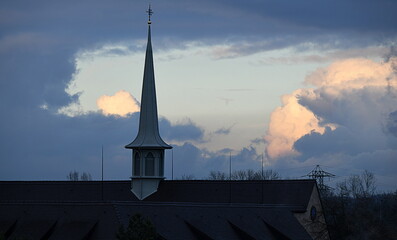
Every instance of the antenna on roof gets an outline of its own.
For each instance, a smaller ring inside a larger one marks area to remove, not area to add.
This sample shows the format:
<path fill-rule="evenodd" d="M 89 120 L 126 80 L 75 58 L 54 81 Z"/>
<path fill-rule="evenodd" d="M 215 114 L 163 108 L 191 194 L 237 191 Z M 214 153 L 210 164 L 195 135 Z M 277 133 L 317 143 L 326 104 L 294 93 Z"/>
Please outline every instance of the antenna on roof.
<path fill-rule="evenodd" d="M 101 179 L 103 182 L 104 178 L 104 171 L 103 166 L 104 158 L 103 154 L 104 156 L 103 150 L 103 146 L 102 144 L 101 151 Z"/>
<path fill-rule="evenodd" d="M 231 164 L 232 164 L 231 152 L 230 151 L 229 160 L 229 202 L 231 205 L 232 201 L 232 187 L 231 176 L 232 168 Z"/>
<path fill-rule="evenodd" d="M 231 153 L 230 151 L 229 162 L 229 181 L 231 181 L 232 165 L 231 167 L 232 164 Z"/>
<path fill-rule="evenodd" d="M 103 188 L 104 172 L 104 164 L 103 166 L 104 161 L 103 146 L 102 144 L 101 151 L 101 196 L 102 200 L 104 199 Z"/>
<path fill-rule="evenodd" d="M 174 158 L 173 149 L 171 149 L 172 157 L 172 170 L 171 168 L 172 172 L 172 180 L 174 180 Z"/>
<path fill-rule="evenodd" d="M 265 179 L 264 178 L 264 170 L 263 163 L 264 159 L 263 156 L 263 152 L 261 155 L 261 177 L 262 179 L 261 180 Z"/>
<path fill-rule="evenodd" d="M 262 159 L 261 164 L 261 202 L 263 205 L 264 201 L 264 185 L 263 187 L 264 183 L 263 185 L 264 177 L 264 170 L 263 163 L 264 157 L 263 159 L 263 154 L 262 152 L 261 159 L 262 157 L 261 161 Z"/>

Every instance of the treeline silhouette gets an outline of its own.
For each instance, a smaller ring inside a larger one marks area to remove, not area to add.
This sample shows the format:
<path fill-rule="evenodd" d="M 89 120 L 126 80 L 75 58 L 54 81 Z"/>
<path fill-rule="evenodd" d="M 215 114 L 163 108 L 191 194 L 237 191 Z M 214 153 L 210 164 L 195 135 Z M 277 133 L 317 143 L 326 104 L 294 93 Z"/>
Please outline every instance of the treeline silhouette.
<path fill-rule="evenodd" d="M 75 171 L 68 172 L 70 173 L 66 176 L 69 181 L 91 181 L 92 179 L 91 174 L 85 172 L 81 173 L 74 170 Z"/>
<path fill-rule="evenodd" d="M 209 175 L 205 178 L 203 179 L 208 180 L 274 180 L 281 179 L 281 177 L 279 173 L 271 169 L 269 169 L 262 171 L 255 171 L 251 169 L 246 169 L 248 170 L 236 170 L 231 173 L 232 174 L 219 171 L 210 171 Z M 196 179 L 195 176 L 190 174 L 191 175 L 183 175 L 178 179 L 183 180 L 192 180 Z"/>
<path fill-rule="evenodd" d="M 255 171 L 251 169 L 246 169 L 248 170 L 236 170 L 231 173 L 232 174 L 227 174 L 223 172 L 217 171 L 211 171 L 207 179 L 210 180 L 263 180 L 276 180 L 281 178 L 280 174 L 277 172 L 273 170 L 269 169 L 262 171 Z"/>
<path fill-rule="evenodd" d="M 376 180 L 374 174 L 366 170 L 362 173 L 357 175 L 353 175 L 337 183 L 335 188 L 325 186 L 321 189 L 319 189 L 328 229 L 331 239 L 347 239 L 351 240 L 374 239 L 381 239 L 385 240 L 392 239 L 397 239 L 397 191 L 381 193 L 377 191 Z M 206 179 L 209 180 L 273 180 L 282 179 L 280 174 L 276 171 L 269 169 L 262 171 L 256 171 L 249 169 L 233 171 L 231 174 L 219 171 L 211 171 Z M 182 180 L 191 180 L 195 179 L 193 175 L 183 175 Z"/>
<path fill-rule="evenodd" d="M 397 239 L 397 191 L 386 193 L 376 193 L 376 181 L 373 173 L 366 171 L 359 175 L 353 175 L 342 181 L 336 184 L 336 188 L 332 189 L 328 187 L 320 189 L 324 211 L 331 239 L 347 239 L 351 240 L 372 239 Z"/>
<path fill-rule="evenodd" d="M 337 183 L 335 188 L 324 186 L 319 189 L 328 229 L 331 239 L 347 239 L 351 240 L 372 239 L 381 239 L 385 240 L 392 239 L 397 239 L 397 189 L 393 192 L 385 192 L 381 193 L 377 191 L 376 180 L 374 174 L 365 170 L 362 174 L 357 175 L 353 175 Z M 211 171 L 205 179 L 208 180 L 275 180 L 282 179 L 280 174 L 276 171 L 269 169 L 262 171 L 255 171 L 251 169 L 245 170 L 236 170 L 230 173 L 218 171 Z M 76 171 L 72 171 L 67 175 L 67 179 L 73 181 L 89 181 L 92 179 L 89 173 L 80 173 Z M 185 180 L 195 180 L 194 175 L 182 175 L 180 179 Z"/>

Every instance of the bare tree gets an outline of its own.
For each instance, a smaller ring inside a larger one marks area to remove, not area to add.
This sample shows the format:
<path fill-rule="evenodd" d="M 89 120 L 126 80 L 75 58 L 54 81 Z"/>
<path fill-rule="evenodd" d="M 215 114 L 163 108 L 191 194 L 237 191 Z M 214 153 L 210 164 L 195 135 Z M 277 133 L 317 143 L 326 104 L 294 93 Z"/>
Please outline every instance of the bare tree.
<path fill-rule="evenodd" d="M 395 207 L 397 202 L 397 192 L 385 194 L 376 194 L 376 182 L 374 174 L 366 170 L 360 174 L 352 175 L 341 182 L 337 183 L 336 195 L 331 194 L 323 198 L 324 209 L 329 231 L 332 239 L 348 239 L 352 240 L 361 239 L 394 239 L 397 234 L 397 208 Z"/>
<path fill-rule="evenodd" d="M 261 179 L 261 175 L 260 172 L 255 172 L 255 171 L 251 169 L 247 169 L 249 170 L 246 170 L 247 179 L 235 179 L 238 180 L 259 180 Z"/>
<path fill-rule="evenodd" d="M 376 188 L 376 182 L 374 174 L 366 170 L 360 175 L 353 175 L 351 176 L 347 179 L 341 182 L 337 183 L 337 188 L 340 196 L 344 197 L 363 198 L 367 198 L 375 194 Z"/>
<path fill-rule="evenodd" d="M 78 172 L 74 170 L 74 171 L 69 172 L 68 176 L 67 174 L 67 179 L 71 181 L 79 181 L 79 174 Z"/>
<path fill-rule="evenodd" d="M 230 177 L 234 180 L 238 180 L 238 179 L 242 180 L 246 180 L 247 178 L 247 172 L 243 170 L 236 170 L 238 171 L 235 171 L 232 173 L 232 177 Z"/>
<path fill-rule="evenodd" d="M 251 169 L 246 169 L 248 170 L 236 170 L 232 172 L 231 176 L 231 180 L 273 180 L 280 179 L 280 175 L 276 172 L 275 171 L 270 169 L 263 171 L 263 175 L 261 171 L 255 171 Z M 208 178 L 210 180 L 228 180 L 229 176 L 226 174 L 222 172 L 218 171 L 211 171 Z"/>
<path fill-rule="evenodd" d="M 227 180 L 228 178 L 225 173 L 218 171 L 211 171 L 209 175 L 208 180 Z"/>
<path fill-rule="evenodd" d="M 91 175 L 89 173 L 83 172 L 84 173 L 80 176 L 80 180 L 83 181 L 91 181 L 92 179 Z"/>
<path fill-rule="evenodd" d="M 83 172 L 80 176 L 80 173 L 75 170 L 73 171 L 72 171 L 67 175 L 67 179 L 70 181 L 91 181 L 92 179 L 91 175 L 89 174 L 91 173 Z"/>
<path fill-rule="evenodd" d="M 355 198 L 356 198 L 360 197 L 363 191 L 363 186 L 362 181 L 359 175 L 354 175 L 350 177 L 349 177 L 348 181 L 348 185 L 350 192 L 351 195 Z"/>
<path fill-rule="evenodd" d="M 364 197 L 368 197 L 374 195 L 376 190 L 376 180 L 374 174 L 366 170 L 362 173 L 361 178 L 363 182 L 363 193 Z"/>
<path fill-rule="evenodd" d="M 195 179 L 194 175 L 191 174 L 187 175 L 185 175 L 185 174 L 181 176 L 181 180 L 194 180 Z"/>
<path fill-rule="evenodd" d="M 347 182 L 347 180 L 343 180 L 345 181 L 339 182 L 336 184 L 337 190 L 339 194 L 340 197 L 346 198 L 350 196 L 350 192 Z"/>
<path fill-rule="evenodd" d="M 271 169 L 268 169 L 263 172 L 263 174 L 262 179 L 265 180 L 276 180 L 281 179 L 281 177 L 279 173 Z"/>

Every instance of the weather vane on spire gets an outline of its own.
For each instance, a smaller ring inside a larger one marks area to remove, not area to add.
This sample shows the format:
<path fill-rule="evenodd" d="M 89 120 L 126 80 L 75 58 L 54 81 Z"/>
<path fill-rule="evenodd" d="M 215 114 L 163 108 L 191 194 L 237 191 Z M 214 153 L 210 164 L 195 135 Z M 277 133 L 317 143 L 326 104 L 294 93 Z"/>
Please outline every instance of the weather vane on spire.
<path fill-rule="evenodd" d="M 153 12 L 151 8 L 151 4 L 149 4 L 149 7 L 147 11 L 146 11 L 148 14 L 148 24 L 151 24 L 151 15 L 153 15 Z"/>

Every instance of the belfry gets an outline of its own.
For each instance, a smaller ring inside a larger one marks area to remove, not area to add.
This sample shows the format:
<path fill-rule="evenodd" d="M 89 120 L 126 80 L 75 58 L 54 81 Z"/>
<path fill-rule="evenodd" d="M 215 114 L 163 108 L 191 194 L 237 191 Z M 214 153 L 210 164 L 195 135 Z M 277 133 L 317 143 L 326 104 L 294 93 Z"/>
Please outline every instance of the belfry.
<path fill-rule="evenodd" d="M 138 199 L 142 200 L 156 191 L 161 180 L 164 179 L 164 150 L 173 148 L 163 141 L 159 133 L 155 83 L 153 57 L 151 41 L 151 16 L 153 13 L 150 5 L 147 12 L 149 17 L 148 22 L 148 36 L 145 60 L 141 102 L 139 128 L 138 133 L 134 141 L 124 147 L 128 149 L 132 149 L 132 164 L 131 191 L 135 194 Z"/>

